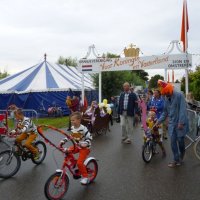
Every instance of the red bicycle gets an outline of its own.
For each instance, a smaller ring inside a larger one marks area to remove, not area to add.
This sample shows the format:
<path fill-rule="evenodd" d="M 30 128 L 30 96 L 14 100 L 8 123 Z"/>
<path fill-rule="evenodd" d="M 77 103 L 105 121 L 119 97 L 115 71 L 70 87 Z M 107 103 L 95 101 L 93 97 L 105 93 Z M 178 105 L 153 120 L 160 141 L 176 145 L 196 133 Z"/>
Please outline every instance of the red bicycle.
<path fill-rule="evenodd" d="M 38 131 L 41 136 L 51 145 L 63 153 L 64 157 L 63 163 L 61 169 L 57 169 L 56 172 L 49 177 L 45 184 L 44 190 L 46 198 L 50 200 L 58 200 L 63 198 L 67 192 L 69 187 L 69 176 L 68 172 L 70 172 L 75 180 L 81 178 L 81 175 L 78 169 L 77 164 L 77 160 L 74 155 L 77 148 L 80 148 L 78 144 L 75 140 L 71 135 L 69 135 L 63 131 L 51 126 L 41 125 L 42 126 L 38 126 Z M 64 142 L 70 144 L 68 148 L 64 148 L 62 143 L 61 142 L 59 146 L 57 146 L 45 137 L 43 133 L 42 127 L 47 127 L 49 128 L 57 131 L 64 135 L 68 139 Z M 93 157 L 89 157 L 85 160 L 84 165 L 86 166 L 88 174 L 89 182 L 90 183 L 94 181 L 97 175 L 98 171 L 98 165 L 96 159 Z"/>

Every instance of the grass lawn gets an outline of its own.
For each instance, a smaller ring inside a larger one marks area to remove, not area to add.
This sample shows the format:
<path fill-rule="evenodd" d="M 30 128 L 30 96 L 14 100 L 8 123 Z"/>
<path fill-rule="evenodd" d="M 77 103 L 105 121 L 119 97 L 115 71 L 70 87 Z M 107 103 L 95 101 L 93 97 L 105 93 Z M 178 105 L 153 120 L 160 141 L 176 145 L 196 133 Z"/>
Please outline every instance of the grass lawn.
<path fill-rule="evenodd" d="M 63 128 L 68 127 L 68 125 L 69 117 L 67 116 L 63 116 L 65 117 L 57 117 L 53 118 L 55 117 L 43 118 L 39 118 L 36 120 L 37 119 L 32 120 L 34 121 L 36 125 L 41 125 L 41 124 L 45 125 L 49 125 L 54 126 L 57 128 Z M 13 129 L 14 128 L 14 124 L 13 120 L 8 119 L 10 120 L 8 120 L 8 125 L 10 129 Z"/>

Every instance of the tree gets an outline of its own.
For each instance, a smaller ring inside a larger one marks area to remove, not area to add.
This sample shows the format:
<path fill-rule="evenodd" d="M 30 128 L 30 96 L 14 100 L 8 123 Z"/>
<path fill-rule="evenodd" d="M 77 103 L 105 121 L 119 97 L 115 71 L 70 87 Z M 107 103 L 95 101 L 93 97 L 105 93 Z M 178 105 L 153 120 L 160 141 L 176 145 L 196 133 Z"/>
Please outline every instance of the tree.
<path fill-rule="evenodd" d="M 153 89 L 158 87 L 157 82 L 159 79 L 164 80 L 164 77 L 158 74 L 152 77 L 151 78 L 149 81 L 149 89 Z"/>
<path fill-rule="evenodd" d="M 178 79 L 174 82 L 176 83 L 180 83 L 180 81 Z"/>
<path fill-rule="evenodd" d="M 136 73 L 142 80 L 147 81 L 148 79 L 148 73 L 143 70 L 136 70 L 132 72 Z"/>
<path fill-rule="evenodd" d="M 3 72 L 4 73 L 0 72 L 0 79 L 2 79 L 10 75 L 5 71 Z"/>
<path fill-rule="evenodd" d="M 60 64 L 68 66 L 72 66 L 76 67 L 78 62 L 77 59 L 78 58 L 73 58 L 69 56 L 70 57 L 63 58 L 65 57 L 60 56 L 57 62 L 59 64 Z"/>
<path fill-rule="evenodd" d="M 200 86 L 199 88 L 200 82 L 200 66 L 197 66 L 194 72 L 192 71 L 189 72 L 188 76 L 189 88 L 188 88 L 191 93 L 192 91 L 193 97 L 194 95 L 195 100 L 199 101 L 200 99 Z M 181 89 L 184 93 L 185 91 L 185 78 L 184 76 L 181 80 Z"/>

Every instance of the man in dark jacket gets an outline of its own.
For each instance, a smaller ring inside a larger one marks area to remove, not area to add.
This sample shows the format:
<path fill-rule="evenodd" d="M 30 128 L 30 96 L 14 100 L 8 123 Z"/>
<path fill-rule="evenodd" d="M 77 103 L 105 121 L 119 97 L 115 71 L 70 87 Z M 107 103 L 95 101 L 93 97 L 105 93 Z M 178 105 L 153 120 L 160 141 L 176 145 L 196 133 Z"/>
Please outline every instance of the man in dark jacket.
<path fill-rule="evenodd" d="M 123 85 L 124 92 L 123 92 L 120 94 L 118 110 L 118 114 L 120 115 L 120 119 L 122 128 L 122 142 L 128 144 L 132 143 L 131 142 L 130 137 L 130 132 L 134 131 L 133 130 L 133 123 L 135 111 L 137 107 L 137 98 L 136 94 L 130 91 L 130 86 L 128 82 L 125 82 Z"/>

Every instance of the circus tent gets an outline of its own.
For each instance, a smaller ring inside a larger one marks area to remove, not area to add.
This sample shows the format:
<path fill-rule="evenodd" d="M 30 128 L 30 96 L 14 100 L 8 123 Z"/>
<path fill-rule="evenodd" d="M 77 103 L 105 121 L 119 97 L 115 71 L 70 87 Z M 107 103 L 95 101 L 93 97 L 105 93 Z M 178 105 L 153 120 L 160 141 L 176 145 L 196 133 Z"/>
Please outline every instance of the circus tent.
<path fill-rule="evenodd" d="M 0 80 L 0 109 L 5 109 L 11 104 L 15 104 L 20 107 L 26 109 L 33 109 L 37 110 L 42 108 L 47 110 L 49 106 L 56 105 L 62 107 L 66 107 L 65 102 L 66 96 L 80 95 L 82 87 L 82 83 L 81 80 L 82 74 L 78 71 L 76 67 L 71 67 L 58 64 L 52 64 L 44 60 L 43 62 L 35 65 L 24 70 L 20 72 Z M 96 99 L 97 92 L 94 89 L 91 78 L 85 75 L 84 78 L 84 83 L 86 95 L 89 100 Z"/>

